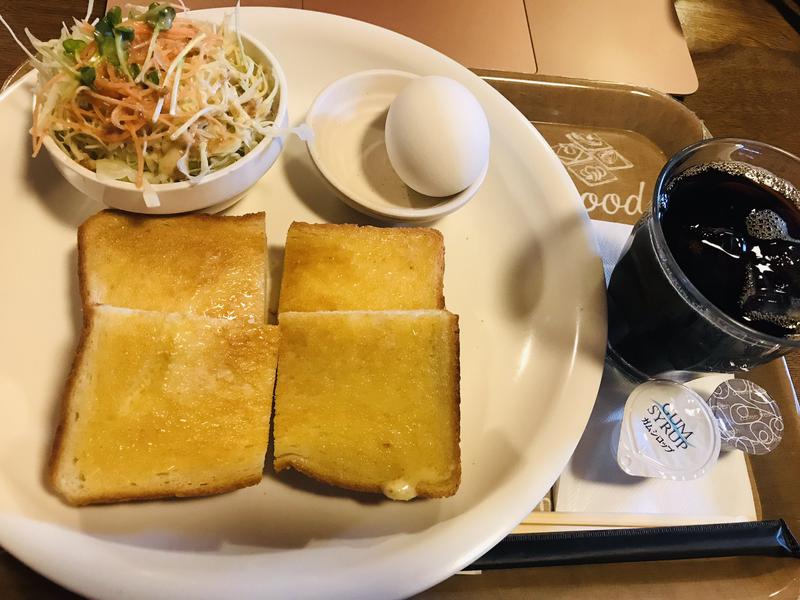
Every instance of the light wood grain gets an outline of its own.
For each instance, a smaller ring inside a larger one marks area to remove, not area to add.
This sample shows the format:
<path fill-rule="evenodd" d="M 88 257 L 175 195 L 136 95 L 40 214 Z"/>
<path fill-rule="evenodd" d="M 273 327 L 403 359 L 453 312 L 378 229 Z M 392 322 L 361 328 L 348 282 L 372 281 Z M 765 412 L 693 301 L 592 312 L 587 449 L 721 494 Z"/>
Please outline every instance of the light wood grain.
<path fill-rule="evenodd" d="M 774 144 L 800 155 L 800 115 L 798 99 L 800 95 L 800 35 L 781 15 L 777 7 L 783 0 L 677 0 L 676 7 L 700 81 L 700 90 L 685 99 L 685 104 L 703 119 L 712 133 L 717 136 L 740 136 L 754 138 Z"/>
<path fill-rule="evenodd" d="M 781 13 L 781 8 L 790 18 L 793 13 L 798 20 L 797 3 L 792 0 L 676 0 L 676 7 L 692 56 L 700 83 L 699 91 L 685 99 L 685 104 L 703 119 L 713 135 L 752 138 L 773 144 L 800 156 L 800 34 Z M 795 353 L 787 359 L 794 384 L 800 381 L 800 354 Z"/>
<path fill-rule="evenodd" d="M 39 39 L 47 40 L 57 36 L 63 22 L 71 22 L 72 16 L 81 19 L 86 15 L 88 0 L 46 0 L 39 2 L 28 0 L 0 0 L 0 13 L 13 29 L 19 38 L 28 43 L 23 31 L 26 26 Z M 22 50 L 18 47 L 5 29 L 0 26 L 0 82 L 4 81 L 26 58 Z M 101 16 L 105 11 L 105 1 L 95 1 L 93 17 Z"/>

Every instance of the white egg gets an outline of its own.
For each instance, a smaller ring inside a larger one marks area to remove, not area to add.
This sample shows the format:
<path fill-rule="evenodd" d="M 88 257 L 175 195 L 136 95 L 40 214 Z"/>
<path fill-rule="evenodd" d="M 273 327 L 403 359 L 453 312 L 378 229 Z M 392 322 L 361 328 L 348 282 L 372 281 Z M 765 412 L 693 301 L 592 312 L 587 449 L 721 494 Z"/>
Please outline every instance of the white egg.
<path fill-rule="evenodd" d="M 463 191 L 481 175 L 489 160 L 490 133 L 486 116 L 479 102 L 463 85 L 447 77 L 430 76 L 420 78 L 407 85 L 392 102 L 388 112 L 385 128 L 386 147 L 391 165 L 404 183 L 421 194 L 437 197 L 449 196 Z"/>

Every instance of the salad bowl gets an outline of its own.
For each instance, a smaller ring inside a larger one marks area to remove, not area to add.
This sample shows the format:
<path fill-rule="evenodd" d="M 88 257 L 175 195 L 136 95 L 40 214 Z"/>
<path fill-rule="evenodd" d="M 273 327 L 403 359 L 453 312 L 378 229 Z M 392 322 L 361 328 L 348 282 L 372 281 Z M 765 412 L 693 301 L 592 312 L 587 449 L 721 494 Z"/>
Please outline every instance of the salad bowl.
<path fill-rule="evenodd" d="M 126 211 L 147 214 L 174 214 L 196 211 L 217 212 L 238 202 L 257 181 L 269 170 L 279 157 L 285 144 L 284 136 L 266 137 L 244 156 L 233 163 L 198 180 L 159 184 L 147 184 L 141 189 L 133 183 L 103 177 L 75 161 L 62 150 L 54 139 L 47 135 L 43 144 L 58 170 L 70 184 L 83 193 L 109 207 Z M 275 124 L 278 132 L 288 124 L 288 101 L 286 80 L 283 70 L 275 57 L 263 44 L 242 32 L 241 37 L 245 52 L 256 62 L 270 69 L 279 88 Z"/>

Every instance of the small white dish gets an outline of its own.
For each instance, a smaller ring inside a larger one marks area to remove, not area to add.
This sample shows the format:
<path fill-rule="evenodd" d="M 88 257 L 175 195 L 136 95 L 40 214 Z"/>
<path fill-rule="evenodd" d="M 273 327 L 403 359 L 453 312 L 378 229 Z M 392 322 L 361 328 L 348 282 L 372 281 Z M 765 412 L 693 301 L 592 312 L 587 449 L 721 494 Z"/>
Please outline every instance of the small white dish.
<path fill-rule="evenodd" d="M 445 197 L 431 197 L 418 193 L 406 185 L 395 172 L 389 160 L 384 138 L 385 121 L 389 107 L 396 96 L 407 84 L 419 76 L 403 71 L 378 69 L 358 72 L 337 80 L 324 89 L 316 98 L 308 113 L 306 121 L 314 133 L 314 139 L 308 142 L 308 149 L 315 164 L 324 177 L 334 186 L 345 203 L 362 213 L 385 220 L 420 222 L 431 221 L 450 213 L 465 205 L 479 189 L 487 173 L 488 165 L 471 185 L 460 193 Z"/>
<path fill-rule="evenodd" d="M 147 206 L 144 201 L 143 190 L 128 182 L 105 179 L 100 179 L 95 172 L 81 165 L 68 156 L 48 135 L 44 141 L 44 145 L 58 170 L 71 185 L 91 198 L 110 207 L 130 212 L 149 214 L 171 214 L 195 211 L 218 212 L 239 201 L 276 161 L 284 146 L 283 137 L 265 138 L 241 159 L 195 183 L 185 181 L 173 183 L 149 185 L 150 189 L 158 196 L 159 206 Z M 278 105 L 275 122 L 280 128 L 288 124 L 288 99 L 285 75 L 278 61 L 266 47 L 245 33 L 240 33 L 248 55 L 261 64 L 270 66 L 279 87 Z"/>

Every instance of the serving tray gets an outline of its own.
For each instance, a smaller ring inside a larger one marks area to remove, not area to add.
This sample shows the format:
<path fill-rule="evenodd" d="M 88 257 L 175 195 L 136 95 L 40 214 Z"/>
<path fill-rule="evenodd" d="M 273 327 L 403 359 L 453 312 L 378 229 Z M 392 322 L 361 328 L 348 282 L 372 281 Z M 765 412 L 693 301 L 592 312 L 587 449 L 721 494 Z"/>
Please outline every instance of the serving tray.
<path fill-rule="evenodd" d="M 592 219 L 633 225 L 648 209 L 656 177 L 669 156 L 685 146 L 710 135 L 701 120 L 681 103 L 656 91 L 625 85 L 540 76 L 522 77 L 482 73 L 484 79 L 509 99 L 542 133 L 569 172 Z M 747 555 L 800 556 L 800 549 L 789 528 L 800 526 L 800 502 L 784 479 L 786 466 L 795 463 L 800 446 L 800 427 L 797 399 L 784 358 L 749 371 L 746 376 L 766 389 L 780 405 L 786 427 L 781 445 L 772 454 L 746 457 L 759 521 L 740 523 L 685 525 L 677 522 L 671 527 L 607 528 L 607 522 L 592 522 L 593 515 L 560 515 L 549 495 L 504 541 L 473 565 L 473 569 L 498 569 L 523 566 L 555 565 Z"/>

